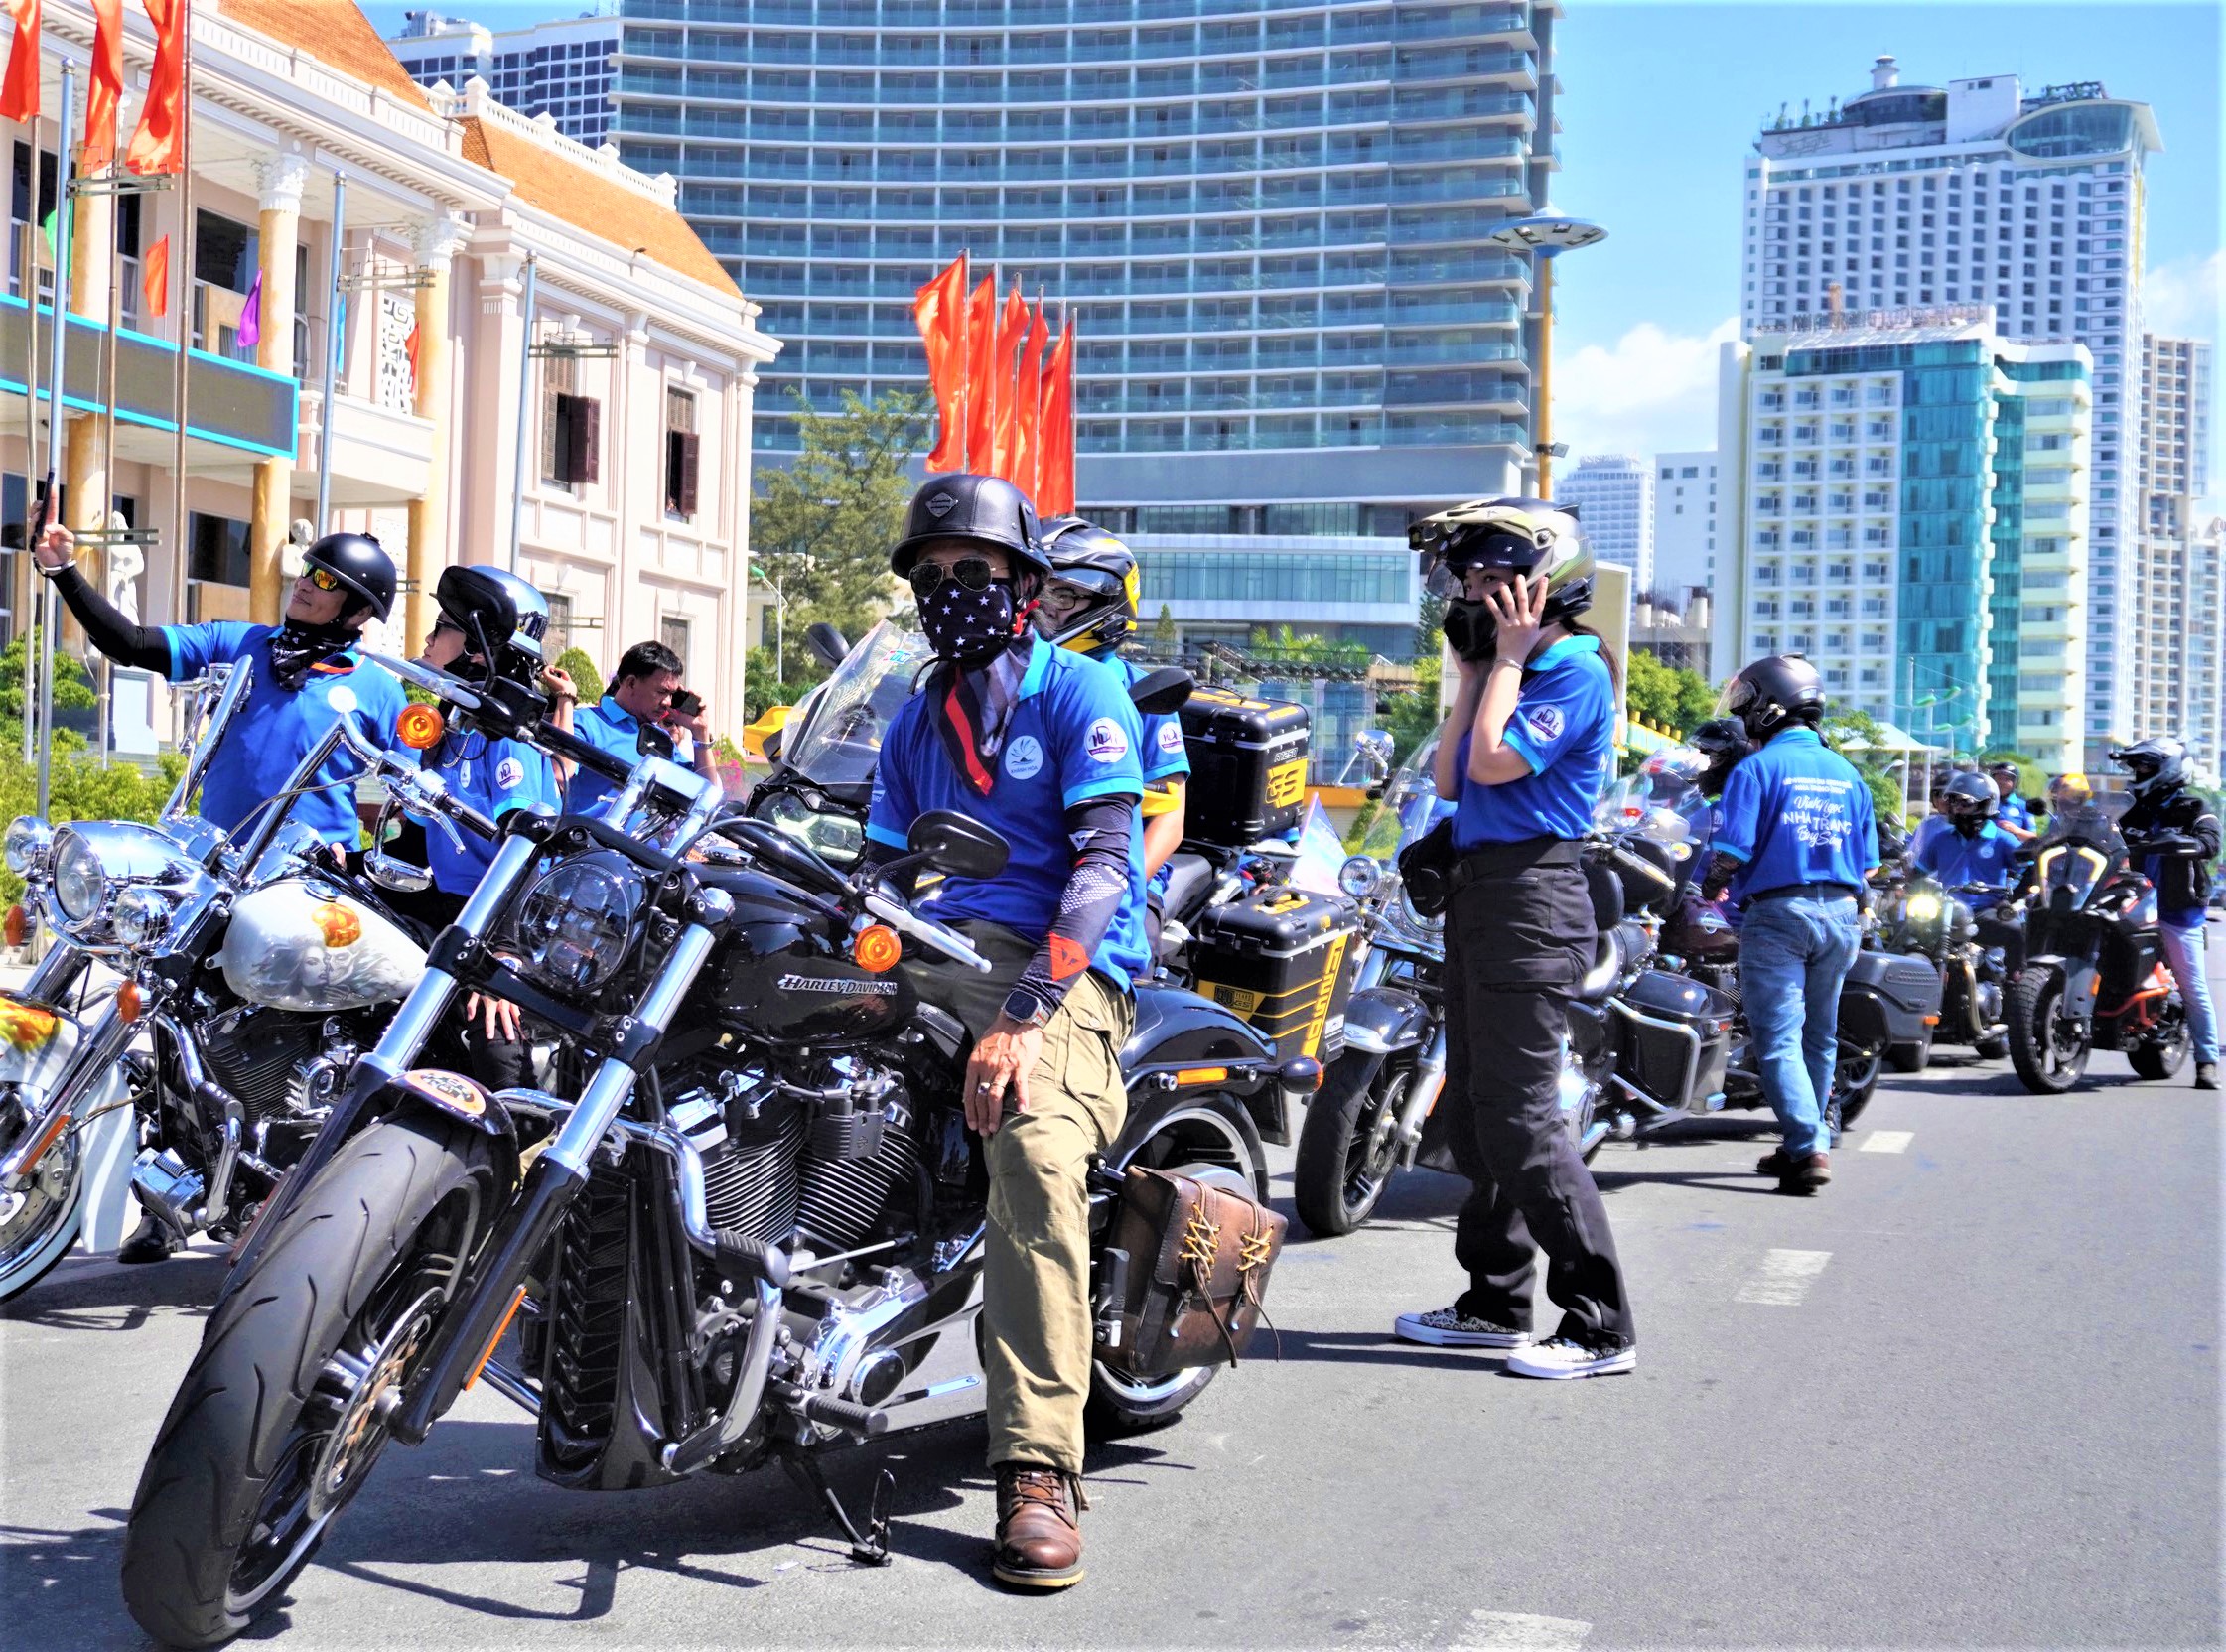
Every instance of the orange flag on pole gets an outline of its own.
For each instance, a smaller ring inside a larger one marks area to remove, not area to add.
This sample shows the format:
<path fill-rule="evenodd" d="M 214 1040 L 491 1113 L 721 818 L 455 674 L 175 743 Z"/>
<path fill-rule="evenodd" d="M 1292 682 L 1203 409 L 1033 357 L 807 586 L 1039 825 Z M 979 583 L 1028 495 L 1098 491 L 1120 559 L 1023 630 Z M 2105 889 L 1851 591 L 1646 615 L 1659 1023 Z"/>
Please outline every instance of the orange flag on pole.
<path fill-rule="evenodd" d="M 1073 388 L 1074 326 L 1068 317 L 1046 367 L 1042 416 L 1043 444 L 1036 503 L 1040 516 L 1071 514 L 1075 509 Z"/>
<path fill-rule="evenodd" d="M 94 174 L 111 166 L 115 158 L 118 109 L 123 85 L 122 25 L 122 0 L 91 0 L 96 25 L 91 55 L 85 133 L 80 159 L 80 175 Z"/>
<path fill-rule="evenodd" d="M 967 319 L 968 363 L 967 426 L 967 470 L 977 474 L 994 474 L 992 460 L 997 404 L 997 376 L 993 369 L 997 330 L 995 275 L 985 276 L 970 295 Z"/>
<path fill-rule="evenodd" d="M 1042 412 L 1044 353 L 1048 339 L 1041 292 L 1022 353 L 1017 381 L 1018 414 L 1013 481 L 1033 500 L 1038 496 L 1043 449 Z"/>
<path fill-rule="evenodd" d="M 184 169 L 184 55 L 187 0 L 143 0 L 156 36 L 155 55 L 139 121 L 126 153 L 125 167 L 142 176 L 176 173 Z"/>
<path fill-rule="evenodd" d="M 170 238 L 166 233 L 152 244 L 143 261 L 142 295 L 147 313 L 158 318 L 167 316 L 170 248 Z"/>
<path fill-rule="evenodd" d="M 1028 308 L 1016 281 L 1006 300 L 996 334 L 993 369 L 997 379 L 998 404 L 994 426 L 991 474 L 1013 481 L 1017 454 L 1019 394 L 1014 382 L 1015 358 L 1028 326 Z"/>
<path fill-rule="evenodd" d="M 930 473 L 964 470 L 967 441 L 966 403 L 967 367 L 966 310 L 968 257 L 963 251 L 955 261 L 916 291 L 912 316 L 925 347 L 931 391 L 937 407 L 938 425 L 936 443 L 924 463 Z"/>
<path fill-rule="evenodd" d="M 40 58 L 39 54 L 42 14 L 41 0 L 6 0 L 6 11 L 16 25 L 3 82 L 0 82 L 0 118 L 26 122 L 39 118 L 41 98 Z"/>

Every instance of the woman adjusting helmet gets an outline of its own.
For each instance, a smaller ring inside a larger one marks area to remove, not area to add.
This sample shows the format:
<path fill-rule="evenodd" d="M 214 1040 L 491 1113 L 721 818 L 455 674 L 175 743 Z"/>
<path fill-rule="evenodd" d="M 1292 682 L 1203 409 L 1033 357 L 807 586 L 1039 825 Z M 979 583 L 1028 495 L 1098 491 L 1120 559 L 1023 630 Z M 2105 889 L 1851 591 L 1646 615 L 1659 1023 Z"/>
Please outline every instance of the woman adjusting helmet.
<path fill-rule="evenodd" d="M 1040 602 L 1039 627 L 1047 640 L 1085 654 L 1109 656 L 1136 630 L 1140 616 L 1139 566 L 1134 552 L 1109 531 L 1077 516 L 1059 516 L 1041 523 L 1041 545 L 1053 574 Z"/>
<path fill-rule="evenodd" d="M 1467 576 L 1471 571 L 1499 569 L 1516 579 L 1546 577 L 1544 623 L 1565 623 L 1590 610 L 1594 596 L 1595 562 L 1571 511 L 1540 499 L 1505 497 L 1466 502 L 1423 519 L 1409 529 L 1410 546 L 1419 553 L 1425 591 L 1446 601 L 1444 634 L 1457 657 L 1472 661 L 1491 657 L 1496 645 L 1496 622 L 1481 597 L 1469 595 Z"/>

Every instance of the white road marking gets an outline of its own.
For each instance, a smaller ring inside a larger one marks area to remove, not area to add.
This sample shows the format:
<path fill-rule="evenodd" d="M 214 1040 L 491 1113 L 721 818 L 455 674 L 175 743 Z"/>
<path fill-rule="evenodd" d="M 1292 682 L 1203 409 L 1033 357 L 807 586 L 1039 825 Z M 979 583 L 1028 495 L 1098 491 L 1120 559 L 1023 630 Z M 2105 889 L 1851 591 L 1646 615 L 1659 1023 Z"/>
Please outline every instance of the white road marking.
<path fill-rule="evenodd" d="M 1905 1131 L 1874 1130 L 1866 1133 L 1859 1151 L 1880 1153 L 1901 1153 L 1905 1151 L 1913 1139 L 1913 1132 Z"/>
<path fill-rule="evenodd" d="M 1798 1306 L 1830 1260 L 1832 1252 L 1786 1249 L 1772 1249 L 1766 1252 L 1759 1273 L 1739 1290 L 1735 1300 L 1739 1303 L 1767 1306 Z"/>
<path fill-rule="evenodd" d="M 1454 1643 L 1454 1652 L 1499 1652 L 1503 1649 L 1521 1649 L 1525 1652 L 1574 1652 L 1583 1646 L 1592 1626 L 1590 1622 L 1534 1614 L 1472 1610 L 1464 1630 Z"/>

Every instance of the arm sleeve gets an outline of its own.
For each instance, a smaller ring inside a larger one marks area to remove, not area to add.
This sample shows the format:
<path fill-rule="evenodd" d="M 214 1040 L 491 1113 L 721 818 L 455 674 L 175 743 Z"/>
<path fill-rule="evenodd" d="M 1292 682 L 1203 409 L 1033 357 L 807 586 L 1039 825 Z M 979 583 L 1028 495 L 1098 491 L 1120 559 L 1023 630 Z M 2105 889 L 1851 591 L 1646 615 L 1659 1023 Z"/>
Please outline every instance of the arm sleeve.
<path fill-rule="evenodd" d="M 1573 747 L 1590 739 L 1607 712 L 1603 697 L 1604 671 L 1569 669 L 1526 681 L 1501 737 L 1503 744 L 1521 757 L 1533 774 L 1541 774 Z"/>
<path fill-rule="evenodd" d="M 1733 768 L 1722 797 L 1719 824 L 1710 846 L 1718 856 L 1738 861 L 1750 861 L 1755 853 L 1759 804 L 1759 785 L 1751 769 L 1752 758 Z"/>
<path fill-rule="evenodd" d="M 1881 862 L 1875 806 L 1867 784 L 1860 783 L 1856 794 L 1861 844 L 1861 868 L 1866 874 L 1879 867 Z"/>
<path fill-rule="evenodd" d="M 1019 985 L 1042 1002 L 1055 1006 L 1085 971 L 1130 895 L 1138 803 L 1133 796 L 1100 796 L 1066 808 L 1064 826 L 1077 854 L 1046 938 L 1021 976 Z"/>
<path fill-rule="evenodd" d="M 494 766 L 488 780 L 488 817 L 498 820 L 507 813 L 540 801 L 546 794 L 549 783 L 546 776 L 548 759 L 535 749 L 522 743 L 503 741 L 489 755 Z"/>
<path fill-rule="evenodd" d="M 106 657 L 129 668 L 161 672 L 175 677 L 170 640 L 165 627 L 133 624 L 90 585 L 81 571 L 72 567 L 55 576 L 54 583 L 65 605 L 85 630 L 88 640 Z"/>

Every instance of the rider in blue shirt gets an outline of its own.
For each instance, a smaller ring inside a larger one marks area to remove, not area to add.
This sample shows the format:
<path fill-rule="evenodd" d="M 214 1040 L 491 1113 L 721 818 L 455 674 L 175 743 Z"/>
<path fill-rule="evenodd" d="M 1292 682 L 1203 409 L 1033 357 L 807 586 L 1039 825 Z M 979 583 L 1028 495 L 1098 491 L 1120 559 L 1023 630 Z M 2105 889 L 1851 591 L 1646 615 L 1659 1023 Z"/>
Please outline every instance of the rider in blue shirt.
<path fill-rule="evenodd" d="M 626 762 L 629 768 L 649 754 L 672 759 L 676 751 L 675 730 L 690 736 L 694 771 L 707 778 L 716 777 L 715 742 L 701 713 L 681 715 L 673 710 L 675 694 L 682 690 L 683 661 L 669 648 L 655 641 L 634 644 L 624 653 L 608 690 L 597 704 L 578 708 L 574 734 Z M 616 782 L 582 767 L 564 783 L 565 806 L 570 813 L 587 813 L 597 809 L 620 788 Z"/>
<path fill-rule="evenodd" d="M 1744 902 L 1739 963 L 1740 992 L 1766 1094 L 1784 1129 L 1784 1143 L 1756 1167 L 1789 1193 L 1810 1194 L 1829 1181 L 1829 1126 L 1824 1116 L 1838 1060 L 1837 1015 L 1840 991 L 1861 944 L 1860 899 L 1879 859 L 1872 800 L 1866 783 L 1847 760 L 1824 746 L 1817 731 L 1825 708 L 1821 678 L 1805 657 L 1768 657 L 1747 666 L 1727 685 L 1725 707 L 1761 746 L 1729 776 L 1705 891 L 1712 898 L 1728 888 Z"/>
<path fill-rule="evenodd" d="M 1948 829 L 1932 834 L 1915 851 L 1911 865 L 1953 891 L 1977 884 L 1997 893 L 1963 895 L 1975 912 L 1987 909 L 2008 894 L 2017 874 L 2018 841 L 1997 824 L 1998 793 L 1995 783 L 1985 775 L 1961 773 L 1951 777 L 1944 797 Z"/>
<path fill-rule="evenodd" d="M 2028 806 L 2017 790 L 2020 777 L 2017 764 L 2006 761 L 2000 761 L 1991 765 L 1987 772 L 1997 789 L 1999 800 L 1995 821 L 2017 844 L 2030 841 L 2035 835 L 2034 823 Z"/>
<path fill-rule="evenodd" d="M 905 965 L 923 999 L 957 1016 L 975 1038 L 961 1096 L 967 1122 L 984 1139 L 990 1185 L 981 1328 L 999 1516 L 992 1569 L 998 1580 L 1024 1587 L 1064 1587 L 1082 1576 L 1076 1490 L 1082 1464 L 1084 1405 L 1092 1386 L 1087 1163 L 1117 1138 L 1127 1111 L 1119 1057 L 1135 1022 L 1131 983 L 1145 968 L 1142 729 L 1121 672 L 1035 636 L 1028 618 L 1050 575 L 1033 506 L 1012 482 L 988 476 L 933 477 L 915 495 L 892 567 L 909 583 L 936 665 L 891 721 L 879 757 L 867 831 L 869 862 L 883 865 L 904 855 L 913 827 L 928 812 L 950 809 L 997 830 L 1011 850 L 1004 872 L 988 880 L 946 875 L 922 912 L 963 929 L 994 970 L 986 976 L 926 958 Z"/>
<path fill-rule="evenodd" d="M 221 740 L 202 785 L 201 814 L 228 834 L 251 830 L 263 808 L 283 792 L 294 769 L 343 715 L 351 715 L 368 741 L 384 749 L 395 745 L 394 723 L 406 699 L 397 679 L 362 660 L 355 648 L 363 627 L 390 613 L 397 585 L 394 566 L 374 538 L 348 532 L 328 535 L 311 546 L 288 598 L 281 626 L 218 620 L 181 626 L 135 625 L 90 586 L 71 558 L 73 535 L 58 524 L 48 527 L 35 559 L 100 653 L 129 668 L 159 672 L 174 683 L 203 675 L 212 666 L 247 661 L 253 669 L 247 699 Z M 341 849 L 354 850 L 361 838 L 353 785 L 361 764 L 343 748 L 322 763 L 289 815 Z"/>

